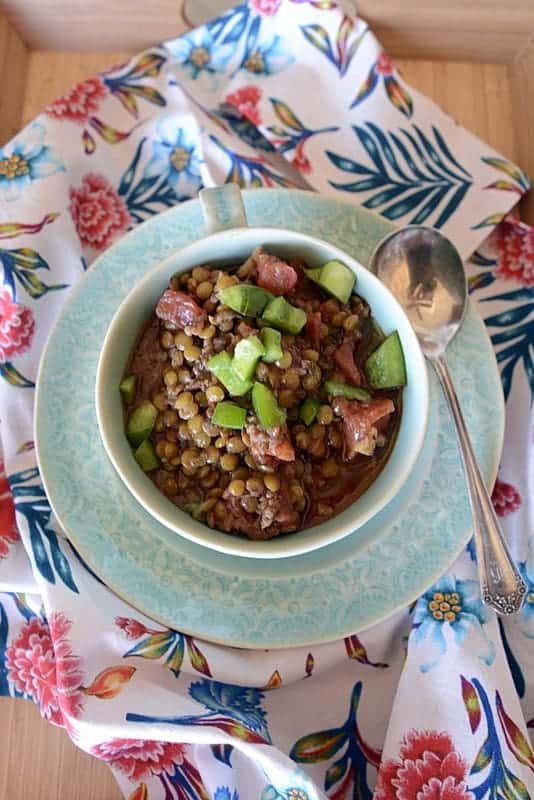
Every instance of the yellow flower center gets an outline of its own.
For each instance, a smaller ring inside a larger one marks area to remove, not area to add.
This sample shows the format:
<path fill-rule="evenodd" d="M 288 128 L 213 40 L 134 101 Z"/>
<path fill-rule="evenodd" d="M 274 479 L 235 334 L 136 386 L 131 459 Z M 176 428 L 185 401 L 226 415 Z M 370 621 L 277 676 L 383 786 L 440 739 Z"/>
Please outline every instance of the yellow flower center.
<path fill-rule="evenodd" d="M 173 151 L 170 156 L 170 160 L 174 168 L 178 171 L 185 169 L 188 165 L 190 160 L 190 155 L 189 151 L 182 147 L 176 147 Z"/>
<path fill-rule="evenodd" d="M 288 800 L 309 800 L 308 794 L 302 790 L 298 788 L 291 788 L 287 794 Z"/>
<path fill-rule="evenodd" d="M 265 67 L 265 63 L 262 54 L 258 51 L 254 51 L 249 57 L 246 61 L 244 65 L 246 70 L 253 73 L 261 73 Z"/>
<path fill-rule="evenodd" d="M 193 64 L 199 68 L 203 67 L 209 62 L 210 58 L 209 52 L 203 47 L 196 47 L 191 51 L 190 59 Z"/>
<path fill-rule="evenodd" d="M 14 155 L 0 160 L 0 176 L 8 179 L 8 180 L 28 174 L 29 174 L 29 167 L 27 162 L 19 155 Z"/>
<path fill-rule="evenodd" d="M 435 592 L 428 604 L 428 608 L 434 619 L 441 621 L 447 621 L 451 623 L 455 621 L 462 609 L 460 596 L 457 592 L 447 593 Z"/>

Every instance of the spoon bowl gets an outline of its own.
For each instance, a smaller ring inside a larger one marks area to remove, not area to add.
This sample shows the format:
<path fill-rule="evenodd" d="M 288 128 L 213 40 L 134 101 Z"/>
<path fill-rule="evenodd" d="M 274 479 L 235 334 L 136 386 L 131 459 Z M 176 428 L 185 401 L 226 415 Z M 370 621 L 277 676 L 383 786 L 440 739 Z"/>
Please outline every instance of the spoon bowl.
<path fill-rule="evenodd" d="M 474 535 L 482 599 L 501 615 L 515 614 L 522 606 L 527 588 L 512 560 L 475 458 L 467 428 L 444 356 L 447 347 L 461 325 L 468 299 L 466 275 L 461 258 L 453 244 L 436 230 L 416 225 L 406 227 L 389 235 L 378 244 L 371 258 L 370 268 L 391 291 L 403 307 L 415 331 L 424 354 L 433 365 L 440 380 L 456 426 L 473 517 Z"/>
<path fill-rule="evenodd" d="M 389 288 L 403 307 L 427 355 L 442 355 L 461 324 L 467 304 L 467 283 L 462 261 L 456 249 L 449 240 L 433 229 L 422 226 L 409 226 L 387 236 L 374 251 L 371 268 Z"/>

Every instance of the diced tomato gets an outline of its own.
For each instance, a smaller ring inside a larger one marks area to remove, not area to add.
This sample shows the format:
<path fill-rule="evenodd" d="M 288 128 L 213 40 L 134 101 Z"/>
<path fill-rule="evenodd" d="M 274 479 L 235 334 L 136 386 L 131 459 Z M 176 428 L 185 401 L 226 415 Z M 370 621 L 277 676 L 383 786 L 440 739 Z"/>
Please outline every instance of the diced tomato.
<path fill-rule="evenodd" d="M 265 253 L 261 253 L 256 256 L 257 272 L 257 284 L 273 294 L 279 296 L 288 293 L 295 287 L 298 277 L 297 273 L 293 267 L 275 256 Z"/>
<path fill-rule="evenodd" d="M 193 298 L 181 292 L 170 289 L 167 289 L 162 296 L 159 301 L 156 308 L 156 315 L 160 318 L 178 327 L 183 327 L 197 324 L 206 316 L 204 311 L 200 308 Z"/>
<path fill-rule="evenodd" d="M 259 464 L 275 468 L 279 461 L 295 461 L 295 452 L 289 436 L 289 432 L 286 425 L 278 427 L 268 431 L 257 425 L 252 424 L 248 424 L 246 429 L 250 442 L 250 450 L 255 461 Z"/>
<path fill-rule="evenodd" d="M 334 353 L 334 360 L 343 372 L 347 380 L 353 385 L 360 386 L 362 382 L 362 377 L 360 371 L 354 361 L 354 346 L 350 340 L 346 339 L 343 343 Z"/>
<path fill-rule="evenodd" d="M 345 457 L 348 461 L 358 453 L 371 455 L 374 450 L 374 443 L 376 439 L 376 423 L 380 420 L 394 411 L 394 404 L 390 398 L 375 398 L 364 404 L 357 401 L 343 398 L 335 398 L 334 409 L 343 419 L 345 443 Z"/>
<path fill-rule="evenodd" d="M 322 322 L 322 316 L 320 312 L 313 312 L 315 313 L 308 314 L 306 326 L 306 333 L 311 342 L 316 349 L 320 349 L 320 330 Z"/>
<path fill-rule="evenodd" d="M 268 452 L 269 454 L 282 461 L 291 462 L 295 460 L 295 452 L 287 431 L 285 431 L 283 435 L 271 440 Z"/>

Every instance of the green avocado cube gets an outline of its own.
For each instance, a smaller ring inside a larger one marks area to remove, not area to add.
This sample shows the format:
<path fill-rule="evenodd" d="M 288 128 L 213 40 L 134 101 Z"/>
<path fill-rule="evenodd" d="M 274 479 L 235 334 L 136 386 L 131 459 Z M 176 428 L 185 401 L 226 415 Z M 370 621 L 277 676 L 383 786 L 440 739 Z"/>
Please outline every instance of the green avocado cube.
<path fill-rule="evenodd" d="M 306 323 L 307 319 L 306 313 L 301 309 L 294 306 L 289 303 L 282 297 L 278 297 L 271 300 L 267 305 L 262 315 L 262 319 L 274 327 L 290 334 L 298 334 L 302 329 Z"/>
<path fill-rule="evenodd" d="M 137 377 L 134 373 L 124 378 L 121 382 L 119 388 L 124 400 L 127 405 L 131 405 L 135 399 L 137 383 Z"/>
<path fill-rule="evenodd" d="M 247 410 L 230 401 L 224 401 L 217 404 L 211 421 L 215 424 L 223 427 L 241 430 L 245 425 Z"/>
<path fill-rule="evenodd" d="M 362 402 L 368 402 L 371 398 L 371 394 L 364 389 L 340 382 L 332 381 L 326 381 L 324 384 L 324 390 L 328 395 L 342 397 L 349 399 L 356 399 Z"/>
<path fill-rule="evenodd" d="M 402 346 L 398 332 L 395 331 L 389 335 L 367 359 L 364 366 L 365 373 L 370 386 L 374 388 L 386 389 L 405 385 L 407 380 L 404 356 Z"/>
<path fill-rule="evenodd" d="M 135 451 L 134 456 L 135 459 L 144 472 L 149 472 L 159 467 L 160 463 L 153 446 L 152 442 L 147 437 Z"/>
<path fill-rule="evenodd" d="M 255 373 L 257 364 L 260 359 L 265 353 L 265 349 L 259 338 L 255 335 L 251 335 L 239 341 L 235 347 L 233 361 L 233 367 L 238 376 L 247 382 L 252 379 Z"/>
<path fill-rule="evenodd" d="M 139 405 L 129 416 L 127 424 L 127 436 L 131 444 L 135 447 L 137 447 L 150 436 L 157 418 L 158 412 L 156 408 L 150 401 L 146 400 Z"/>
<path fill-rule="evenodd" d="M 237 312 L 245 316 L 259 316 L 273 296 L 265 290 L 257 286 L 250 284 L 241 283 L 219 290 L 218 295 L 221 302 Z"/>
<path fill-rule="evenodd" d="M 281 334 L 279 331 L 269 327 L 266 327 L 261 330 L 260 337 L 265 351 L 262 360 L 266 363 L 270 364 L 275 362 L 282 358 L 283 354 L 281 343 Z"/>
<path fill-rule="evenodd" d="M 314 421 L 320 407 L 320 402 L 316 397 L 309 396 L 304 401 L 300 407 L 299 412 L 299 417 L 306 426 L 310 426 Z"/>
<path fill-rule="evenodd" d="M 252 391 L 252 402 L 254 410 L 260 424 L 264 429 L 268 429 L 279 426 L 284 424 L 286 420 L 286 414 L 285 410 L 279 407 L 276 397 L 270 389 L 261 383 L 255 381 Z"/>
<path fill-rule="evenodd" d="M 319 268 L 305 270 L 307 276 L 327 292 L 337 299 L 342 303 L 347 303 L 351 295 L 356 281 L 356 277 L 350 268 L 341 262 L 336 260 L 332 260 Z"/>
<path fill-rule="evenodd" d="M 243 380 L 237 373 L 234 368 L 232 359 L 226 350 L 212 357 L 207 363 L 207 367 L 217 378 L 220 382 L 232 396 L 241 396 L 251 389 L 252 385 L 251 381 Z"/>

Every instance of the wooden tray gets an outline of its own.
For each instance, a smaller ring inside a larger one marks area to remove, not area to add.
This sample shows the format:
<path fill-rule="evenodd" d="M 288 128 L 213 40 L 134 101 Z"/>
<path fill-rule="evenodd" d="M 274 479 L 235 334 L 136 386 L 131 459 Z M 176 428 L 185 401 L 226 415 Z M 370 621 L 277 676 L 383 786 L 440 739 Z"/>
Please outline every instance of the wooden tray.
<path fill-rule="evenodd" d="M 407 81 L 433 99 L 463 125 L 534 176 L 534 0 L 428 0 L 358 0 L 358 9 L 395 60 Z M 186 31 L 187 26 L 181 15 L 181 0 L 13 0 L 0 0 L 0 145 L 11 137 L 49 102 L 79 80 L 124 60 L 130 54 Z M 521 203 L 521 216 L 534 224 L 534 197 L 532 192 Z"/>

